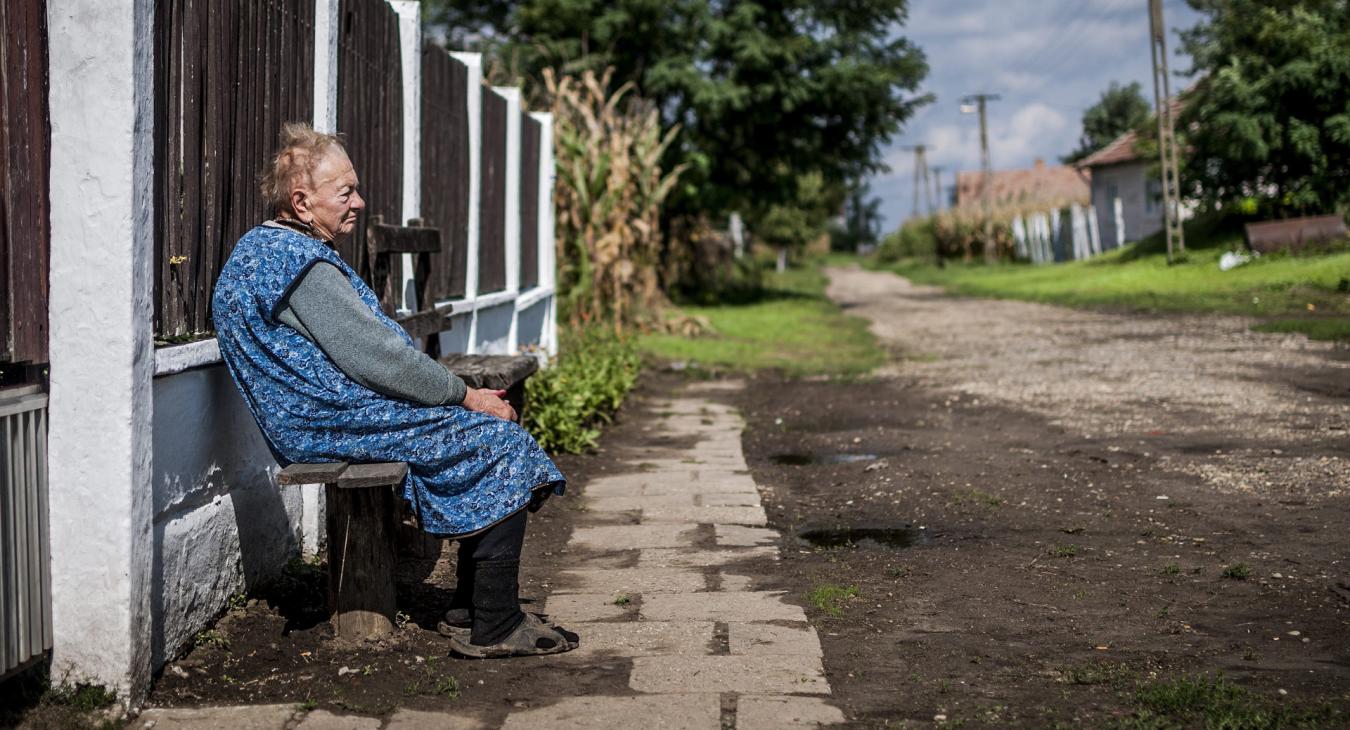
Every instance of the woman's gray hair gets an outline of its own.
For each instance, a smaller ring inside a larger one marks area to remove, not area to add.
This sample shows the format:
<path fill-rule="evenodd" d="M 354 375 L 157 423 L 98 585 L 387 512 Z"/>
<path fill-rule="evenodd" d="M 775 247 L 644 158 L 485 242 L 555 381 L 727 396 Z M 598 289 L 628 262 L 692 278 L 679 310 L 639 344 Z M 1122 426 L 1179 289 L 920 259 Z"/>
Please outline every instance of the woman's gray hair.
<path fill-rule="evenodd" d="M 260 191 L 270 213 L 277 214 L 289 208 L 291 191 L 298 184 L 310 184 L 311 175 L 319 163 L 332 148 L 344 149 L 341 138 L 335 134 L 316 131 L 310 124 L 302 122 L 288 122 L 283 125 L 280 135 L 280 146 L 268 165 L 263 170 L 259 179 Z"/>

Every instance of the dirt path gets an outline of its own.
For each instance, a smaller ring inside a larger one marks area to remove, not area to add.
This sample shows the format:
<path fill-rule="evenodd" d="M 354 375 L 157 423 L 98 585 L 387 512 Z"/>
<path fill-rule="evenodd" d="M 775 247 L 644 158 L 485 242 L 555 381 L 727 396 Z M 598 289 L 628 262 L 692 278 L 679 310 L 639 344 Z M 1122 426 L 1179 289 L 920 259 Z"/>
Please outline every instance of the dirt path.
<path fill-rule="evenodd" d="M 1226 677 L 1247 691 L 1251 709 L 1298 712 L 1328 703 L 1336 713 L 1350 708 L 1350 572 L 1347 411 L 1350 390 L 1345 351 L 1296 338 L 1250 334 L 1237 319 L 1112 316 L 1023 303 L 953 298 L 885 274 L 834 270 L 830 294 L 852 313 L 866 317 L 897 357 L 881 376 L 858 382 L 756 377 L 736 401 L 746 415 L 745 458 L 763 492 L 770 526 L 806 536 L 859 528 L 888 529 L 908 546 L 881 545 L 854 531 L 852 540 L 786 549 L 773 586 L 802 595 L 826 592 L 854 596 L 807 612 L 821 634 L 827 677 L 852 726 L 1106 727 L 1160 708 L 1146 704 L 1139 687 L 1203 673 Z M 1319 726 L 1342 727 L 1346 714 Z"/>
<path fill-rule="evenodd" d="M 1157 317 L 1089 312 L 1025 302 L 948 297 L 937 288 L 916 286 L 893 274 L 852 269 L 831 269 L 828 295 L 852 313 L 872 321 L 872 330 L 900 359 L 887 372 L 914 377 L 925 385 L 1038 414 L 1087 438 L 1184 435 L 1212 438 L 1214 446 L 1199 458 L 1181 458 L 1179 463 L 1224 491 L 1300 493 L 1312 497 L 1342 496 L 1350 485 L 1350 466 L 1344 447 L 1350 443 L 1350 350 L 1334 344 L 1308 341 L 1304 336 L 1253 333 L 1245 319 L 1208 316 Z"/>

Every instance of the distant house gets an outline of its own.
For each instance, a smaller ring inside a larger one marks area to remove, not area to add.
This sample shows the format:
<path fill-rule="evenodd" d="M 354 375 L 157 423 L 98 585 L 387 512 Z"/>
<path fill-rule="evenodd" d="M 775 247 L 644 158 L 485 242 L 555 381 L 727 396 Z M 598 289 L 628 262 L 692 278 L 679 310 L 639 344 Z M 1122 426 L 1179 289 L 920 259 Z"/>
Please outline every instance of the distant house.
<path fill-rule="evenodd" d="M 1091 173 L 1091 199 L 1099 226 L 1099 235 L 1105 249 L 1115 248 L 1143 238 L 1162 229 L 1164 222 L 1164 212 L 1161 200 L 1161 181 L 1149 171 L 1154 159 L 1141 157 L 1135 150 L 1139 136 L 1133 131 L 1125 133 L 1078 163 L 1079 168 Z"/>
<path fill-rule="evenodd" d="M 992 176 L 992 197 L 995 205 L 1058 206 L 1073 203 L 1086 205 L 1090 198 L 1090 174 L 1070 166 L 1046 166 L 1042 159 L 1037 159 L 1031 169 L 993 171 Z M 954 203 L 956 208 L 977 208 L 982 204 L 984 176 L 981 171 L 969 171 L 958 174 Z"/>

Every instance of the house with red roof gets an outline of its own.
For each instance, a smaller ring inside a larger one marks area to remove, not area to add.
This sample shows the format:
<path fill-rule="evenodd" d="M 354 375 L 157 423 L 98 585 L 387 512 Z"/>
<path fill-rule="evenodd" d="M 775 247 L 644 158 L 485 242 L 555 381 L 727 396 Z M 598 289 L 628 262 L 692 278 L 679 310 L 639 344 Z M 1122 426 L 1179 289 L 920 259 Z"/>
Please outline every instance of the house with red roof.
<path fill-rule="evenodd" d="M 1137 241 L 1162 229 L 1164 222 L 1161 181 L 1151 168 L 1155 158 L 1141 156 L 1137 150 L 1140 135 L 1130 130 L 1079 162 L 1077 167 L 1091 174 L 1091 201 L 1096 213 L 1103 249 L 1117 248 L 1128 242 Z"/>

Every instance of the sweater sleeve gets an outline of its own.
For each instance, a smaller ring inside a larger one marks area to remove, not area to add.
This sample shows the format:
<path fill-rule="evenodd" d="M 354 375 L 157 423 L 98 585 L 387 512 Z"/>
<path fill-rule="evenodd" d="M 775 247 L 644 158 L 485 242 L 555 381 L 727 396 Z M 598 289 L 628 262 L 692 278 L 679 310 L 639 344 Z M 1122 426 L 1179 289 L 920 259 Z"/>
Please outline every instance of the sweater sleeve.
<path fill-rule="evenodd" d="M 319 346 L 338 368 L 355 382 L 387 396 L 426 405 L 457 405 L 463 402 L 466 391 L 465 382 L 441 364 L 408 344 L 380 321 L 358 295 L 346 277 L 337 267 L 325 262 L 312 266 L 293 287 L 279 309 L 277 318 Z"/>

